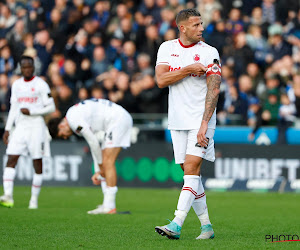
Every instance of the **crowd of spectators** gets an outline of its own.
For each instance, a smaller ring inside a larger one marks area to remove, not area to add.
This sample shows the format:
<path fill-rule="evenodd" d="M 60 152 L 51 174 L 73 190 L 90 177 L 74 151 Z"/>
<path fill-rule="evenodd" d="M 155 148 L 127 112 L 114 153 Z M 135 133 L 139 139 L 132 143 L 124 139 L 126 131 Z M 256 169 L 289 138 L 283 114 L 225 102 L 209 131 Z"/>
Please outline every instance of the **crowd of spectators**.
<path fill-rule="evenodd" d="M 21 55 L 25 54 L 35 58 L 35 74 L 44 78 L 50 86 L 58 109 L 51 116 L 64 116 L 68 107 L 81 100 L 92 97 L 109 99 L 121 105 L 132 113 L 167 113 L 167 89 L 159 89 L 155 84 L 154 72 L 157 50 L 163 41 L 177 38 L 178 32 L 175 21 L 176 14 L 183 8 L 197 8 L 201 13 L 205 28 L 203 40 L 218 49 L 221 57 L 222 69 L 222 82 L 217 114 L 219 124 L 228 125 L 233 124 L 253 126 L 285 124 L 292 125 L 300 115 L 300 19 L 299 2 L 292 0 L 254 0 L 250 1 L 234 0 L 130 0 L 116 1 L 100 0 L 0 0 L 0 111 L 7 111 L 9 107 L 10 86 L 20 72 L 18 61 Z"/>

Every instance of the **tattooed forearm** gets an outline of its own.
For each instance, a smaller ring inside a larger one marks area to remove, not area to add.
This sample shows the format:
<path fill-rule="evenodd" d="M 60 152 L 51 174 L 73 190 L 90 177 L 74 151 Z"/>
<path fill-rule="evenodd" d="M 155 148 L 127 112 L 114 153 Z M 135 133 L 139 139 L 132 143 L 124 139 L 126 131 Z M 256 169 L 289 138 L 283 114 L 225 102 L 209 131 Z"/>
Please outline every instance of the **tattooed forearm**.
<path fill-rule="evenodd" d="M 205 105 L 205 109 L 203 117 L 203 120 L 208 122 L 211 118 L 216 107 L 218 101 L 220 89 L 221 79 L 221 77 L 217 75 L 209 75 L 211 76 L 207 77 L 207 86 L 208 90 L 207 91 Z"/>

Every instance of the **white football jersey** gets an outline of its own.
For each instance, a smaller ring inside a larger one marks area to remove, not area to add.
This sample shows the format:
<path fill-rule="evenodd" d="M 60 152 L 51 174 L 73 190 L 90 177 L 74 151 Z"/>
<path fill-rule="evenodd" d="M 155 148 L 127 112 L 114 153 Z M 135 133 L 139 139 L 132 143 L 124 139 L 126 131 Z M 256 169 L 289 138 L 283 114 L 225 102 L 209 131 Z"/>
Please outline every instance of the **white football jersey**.
<path fill-rule="evenodd" d="M 34 76 L 30 81 L 26 81 L 23 77 L 18 79 L 14 82 L 12 86 L 11 97 L 10 101 L 12 106 L 16 111 L 16 115 L 14 119 L 15 124 L 17 125 L 21 124 L 21 126 L 29 126 L 45 124 L 43 116 L 38 114 L 44 107 L 48 105 L 53 105 L 55 108 L 53 99 L 51 96 L 50 89 L 47 83 L 38 76 Z M 21 108 L 25 108 L 29 109 L 31 115 L 23 115 L 20 111 Z M 6 125 L 9 127 L 11 125 Z"/>
<path fill-rule="evenodd" d="M 101 131 L 106 131 L 106 128 L 111 125 L 112 122 L 117 118 L 124 112 L 128 112 L 124 108 L 108 100 L 104 99 L 88 99 L 77 104 L 73 106 L 68 110 L 66 114 L 66 118 L 73 132 L 74 132 L 78 135 L 82 136 L 82 132 L 86 129 L 90 129 L 94 133 Z"/>
<path fill-rule="evenodd" d="M 168 120 L 168 128 L 174 130 L 184 130 L 199 129 L 201 124 L 205 108 L 205 101 L 207 90 L 206 75 L 199 76 L 194 74 L 192 74 L 174 84 L 169 86 L 169 97 Z M 156 66 L 164 64 L 169 66 L 170 71 L 175 71 L 197 62 L 202 64 L 206 67 L 214 62 L 214 59 L 220 60 L 218 52 L 215 48 L 201 41 L 196 44 L 193 44 L 189 46 L 184 46 L 179 39 L 163 42 L 158 51 Z M 215 110 L 208 124 L 208 127 L 215 129 L 216 125 L 216 110 Z"/>

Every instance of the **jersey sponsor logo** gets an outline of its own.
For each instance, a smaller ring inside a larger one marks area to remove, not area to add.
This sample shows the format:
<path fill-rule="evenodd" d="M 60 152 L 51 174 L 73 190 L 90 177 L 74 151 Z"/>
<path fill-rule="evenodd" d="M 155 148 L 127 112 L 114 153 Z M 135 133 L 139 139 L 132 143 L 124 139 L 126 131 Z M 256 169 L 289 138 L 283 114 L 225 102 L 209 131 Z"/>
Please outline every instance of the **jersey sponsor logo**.
<path fill-rule="evenodd" d="M 178 67 L 176 68 L 170 67 L 170 71 L 174 71 L 182 69 L 180 68 L 182 67 Z"/>
<path fill-rule="evenodd" d="M 175 57 L 179 57 L 179 55 L 177 54 L 171 54 L 171 56 Z"/>
<path fill-rule="evenodd" d="M 20 97 L 16 100 L 20 103 L 25 103 L 23 102 L 28 103 L 36 103 L 38 99 L 38 97 Z"/>
<path fill-rule="evenodd" d="M 199 54 L 195 54 L 193 58 L 195 62 L 199 62 L 200 60 L 200 55 Z"/>

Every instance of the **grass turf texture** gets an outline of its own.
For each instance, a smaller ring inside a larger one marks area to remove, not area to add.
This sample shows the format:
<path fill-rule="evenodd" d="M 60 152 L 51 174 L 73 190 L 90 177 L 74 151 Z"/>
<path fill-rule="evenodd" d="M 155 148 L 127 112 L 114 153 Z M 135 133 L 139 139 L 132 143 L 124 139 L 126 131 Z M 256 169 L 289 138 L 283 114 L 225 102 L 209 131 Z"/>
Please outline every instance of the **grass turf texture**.
<path fill-rule="evenodd" d="M 131 210 L 131 214 L 103 215 L 87 215 L 87 210 L 93 209 L 100 203 L 101 193 L 98 188 L 82 188 L 42 187 L 38 210 L 31 210 L 27 209 L 30 196 L 30 187 L 15 187 L 14 195 L 15 207 L 11 209 L 0 207 L 0 249 L 12 249 L 16 248 L 29 249 L 53 248 L 58 249 L 72 249 L 76 248 L 99 249 L 197 249 L 243 249 L 280 248 L 293 249 L 300 248 L 300 242 L 269 243 L 265 242 L 265 234 L 279 235 L 283 234 L 300 235 L 299 194 L 289 193 L 282 194 L 274 193 L 226 192 L 207 192 L 207 199 L 211 219 L 215 233 L 215 239 L 203 241 L 194 240 L 200 233 L 200 224 L 193 210 L 191 210 L 183 226 L 180 240 L 170 240 L 157 234 L 153 228 L 157 225 L 163 225 L 168 223 L 167 219 L 172 219 L 179 194 L 179 189 L 146 189 L 120 188 L 117 197 L 117 207 L 119 211 Z"/>

